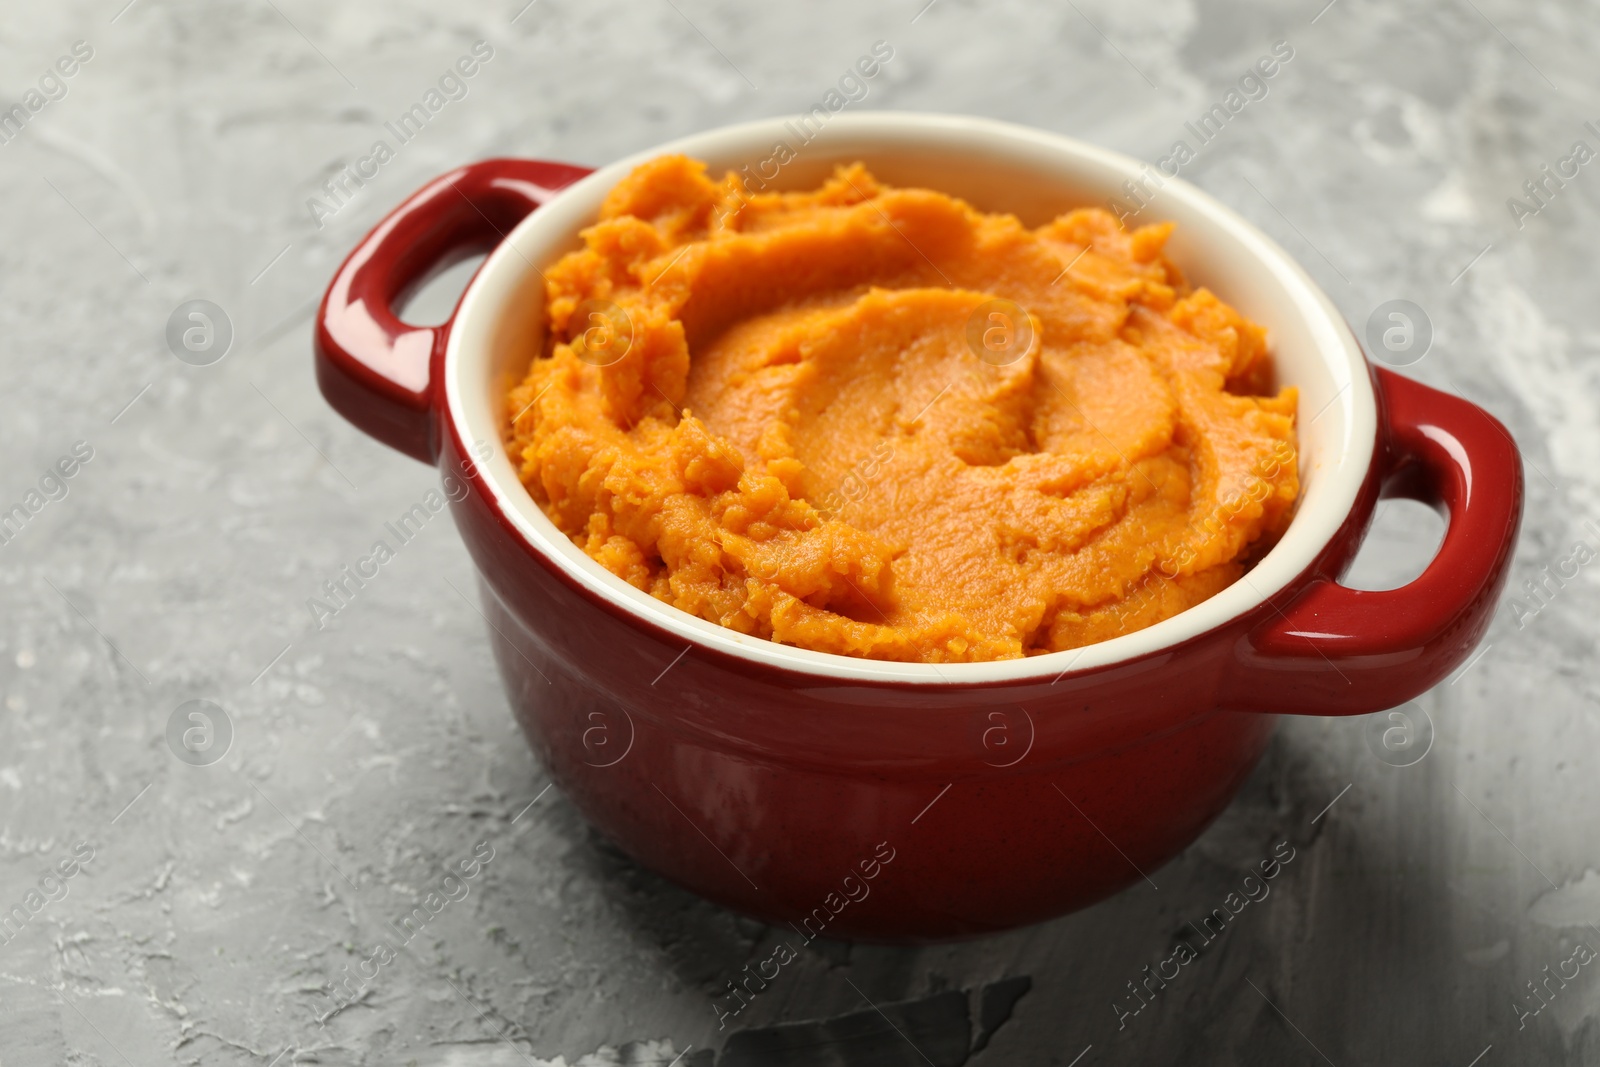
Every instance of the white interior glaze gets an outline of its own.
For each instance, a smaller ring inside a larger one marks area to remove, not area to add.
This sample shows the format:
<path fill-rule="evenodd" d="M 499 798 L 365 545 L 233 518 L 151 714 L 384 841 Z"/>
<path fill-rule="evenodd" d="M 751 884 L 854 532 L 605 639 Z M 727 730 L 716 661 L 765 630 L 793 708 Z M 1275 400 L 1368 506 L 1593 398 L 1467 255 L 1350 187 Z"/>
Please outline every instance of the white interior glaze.
<path fill-rule="evenodd" d="M 813 186 L 839 162 L 860 160 L 888 184 L 926 186 L 962 197 L 983 211 L 1010 211 L 1032 226 L 1074 206 L 1102 205 L 1129 180 L 1154 169 L 1133 159 L 1053 134 L 977 118 L 881 112 L 838 115 L 804 148 L 780 118 L 727 127 L 666 144 L 601 168 L 521 223 L 488 258 L 463 297 L 443 363 L 448 412 L 466 441 L 492 443 L 484 480 L 497 505 L 527 540 L 593 592 L 695 644 L 817 676 L 820 684 L 848 680 L 970 684 L 1032 679 L 1115 664 L 1191 638 L 1257 606 L 1303 571 L 1350 513 L 1375 446 L 1375 405 L 1362 353 L 1331 302 L 1281 248 L 1229 209 L 1181 180 L 1167 179 L 1139 221 L 1173 220 L 1178 226 L 1168 252 L 1194 283 L 1205 286 L 1267 328 L 1280 380 L 1300 387 L 1299 428 L 1303 485 L 1299 510 L 1281 541 L 1242 580 L 1198 606 L 1143 630 L 1081 649 L 1022 659 L 972 664 L 913 664 L 857 659 L 785 646 L 734 632 L 670 607 L 602 569 L 555 527 L 526 491 L 502 445 L 505 387 L 522 374 L 542 343 L 543 288 L 537 271 L 577 245 L 579 230 L 593 221 L 604 194 L 636 164 L 663 153 L 680 152 L 707 161 L 713 173 L 760 164 L 780 140 L 799 151 L 773 184 L 777 189 Z"/>

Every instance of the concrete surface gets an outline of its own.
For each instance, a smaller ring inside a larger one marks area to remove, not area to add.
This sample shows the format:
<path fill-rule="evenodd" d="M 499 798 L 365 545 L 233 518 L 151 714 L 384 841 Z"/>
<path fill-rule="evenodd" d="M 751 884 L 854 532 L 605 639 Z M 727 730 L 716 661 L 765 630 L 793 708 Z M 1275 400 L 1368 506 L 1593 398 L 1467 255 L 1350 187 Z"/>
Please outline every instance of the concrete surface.
<path fill-rule="evenodd" d="M 1414 300 L 1432 321 L 1433 349 L 1408 372 L 1486 405 L 1512 428 L 1527 457 L 1529 504 L 1514 586 L 1569 558 L 1600 503 L 1600 340 L 1592 272 L 1600 164 L 1532 202 L 1521 189 L 1584 142 L 1600 150 L 1593 7 L 1486 0 L 1216 0 L 750 5 L 694 0 L 453 4 L 79 0 L 26 6 L 11 1 L 0 29 L 0 101 L 19 101 L 80 40 L 91 53 L 0 150 L 5 239 L 0 244 L 0 510 L 31 499 L 41 507 L 0 550 L 0 905 L 29 917 L 0 947 L 0 1064 L 659 1064 L 822 1063 L 1582 1064 L 1600 1060 L 1600 968 L 1580 962 L 1600 941 L 1594 569 L 1500 613 L 1484 656 L 1409 713 L 1432 744 L 1415 764 L 1370 742 L 1389 721 L 1287 721 L 1243 796 L 1196 846 L 1113 901 L 1045 926 L 971 944 L 914 950 L 832 945 L 806 953 L 730 1027 L 718 1033 L 712 998 L 779 936 L 666 885 L 599 842 L 543 776 L 509 718 L 485 644 L 467 557 L 448 522 L 431 524 L 320 633 L 304 602 L 436 483 L 431 471 L 367 441 L 324 406 L 310 374 L 309 313 L 338 258 L 389 206 L 437 171 L 478 156 L 521 153 L 593 164 L 711 125 L 808 108 L 878 39 L 896 50 L 861 106 L 985 114 L 1080 136 L 1155 162 L 1280 39 L 1294 55 L 1182 172 L 1257 222 L 1301 260 L 1358 328 L 1386 300 Z M 493 58 L 364 188 L 318 220 L 306 203 L 481 39 Z M 1184 923 L 1219 905 L 1280 841 L 1296 851 L 1271 890 L 1148 1005 L 1127 987 L 1167 954 Z M 409 914 L 480 841 L 494 855 L 342 1011 L 331 996 L 385 927 Z M 1359 567 L 1368 583 L 1394 582 L 1419 568 L 1440 528 L 1425 512 L 1387 511 Z M 163 334 L 174 308 L 194 298 L 220 305 L 236 333 L 227 357 L 204 367 L 174 359 Z M 191 701 L 234 734 L 222 759 L 196 767 L 174 758 L 169 722 L 212 753 Z"/>

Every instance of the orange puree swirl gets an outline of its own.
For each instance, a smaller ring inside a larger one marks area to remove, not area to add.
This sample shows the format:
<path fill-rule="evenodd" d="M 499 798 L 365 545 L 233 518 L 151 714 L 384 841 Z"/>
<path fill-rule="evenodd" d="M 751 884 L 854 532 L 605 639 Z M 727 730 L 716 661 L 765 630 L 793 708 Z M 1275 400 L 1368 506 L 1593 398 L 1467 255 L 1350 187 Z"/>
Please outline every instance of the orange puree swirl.
<path fill-rule="evenodd" d="M 1102 209 L 1075 210 L 1033 230 L 935 191 L 884 187 L 859 165 L 841 169 L 814 192 L 748 194 L 733 173 L 713 182 L 696 160 L 665 156 L 638 167 L 609 194 L 582 247 L 547 269 L 549 342 L 509 397 L 509 446 L 526 486 L 556 525 L 610 572 L 679 609 L 734 630 L 797 646 L 858 657 L 931 662 L 989 660 L 1074 648 L 1137 630 L 1176 614 L 1229 586 L 1283 529 L 1298 493 L 1293 388 L 1274 393 L 1264 330 L 1204 289 L 1191 289 L 1163 253 L 1170 223 L 1128 231 Z"/>

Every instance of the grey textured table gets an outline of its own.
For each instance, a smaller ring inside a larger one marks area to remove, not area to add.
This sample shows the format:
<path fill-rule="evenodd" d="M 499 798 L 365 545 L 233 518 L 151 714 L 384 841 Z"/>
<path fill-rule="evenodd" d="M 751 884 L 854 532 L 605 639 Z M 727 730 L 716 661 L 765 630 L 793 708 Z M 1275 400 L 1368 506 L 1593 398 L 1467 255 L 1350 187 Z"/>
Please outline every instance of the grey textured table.
<path fill-rule="evenodd" d="M 0 908 L 15 917 L 0 947 L 0 1064 L 636 1064 L 777 1062 L 992 1064 L 1203 1063 L 1580 1064 L 1600 1061 L 1600 979 L 1581 946 L 1600 946 L 1592 571 L 1501 609 L 1484 655 L 1410 711 L 1426 756 L 1379 760 L 1366 720 L 1287 720 L 1242 797 L 1194 847 L 1143 883 L 1083 914 L 976 943 L 914 950 L 818 944 L 721 1033 L 712 999 L 780 936 L 657 880 L 598 839 L 546 780 L 509 717 L 486 646 L 468 559 L 448 522 L 432 523 L 322 631 L 304 603 L 436 482 L 434 473 L 368 441 L 327 409 L 310 375 L 309 314 L 338 258 L 391 205 L 431 175 L 469 158 L 515 153 L 594 164 L 715 124 L 808 108 L 878 39 L 895 52 L 858 106 L 987 114 L 1077 136 L 1155 161 L 1280 39 L 1294 54 L 1183 170 L 1295 253 L 1358 327 L 1387 299 L 1415 300 L 1432 320 L 1433 349 L 1408 372 L 1486 405 L 1512 428 L 1526 455 L 1529 501 L 1513 587 L 1570 557 L 1600 496 L 1599 336 L 1592 270 L 1600 171 L 1589 165 L 1536 201 L 1522 189 L 1584 142 L 1600 150 L 1596 8 L 1474 0 L 1295 0 L 827 3 L 756 8 L 706 0 L 444 4 L 77 0 L 6 7 L 0 101 L 23 104 L 25 124 L 1 128 L 0 507 L 41 505 L 0 550 Z M 1129 992 L 1184 924 L 1218 906 L 1280 841 L 1296 852 L 1270 890 L 1148 1003 Z M 324 1019 L 380 927 L 409 912 L 481 840 L 494 858 L 346 1008 Z M 481 39 L 493 55 L 431 121 L 347 197 L 322 190 Z M 1386 510 L 1358 569 L 1368 584 L 1393 584 L 1421 568 L 1440 525 L 1419 507 Z M 163 333 L 175 307 L 197 297 L 223 307 L 236 335 L 226 359 L 200 367 L 173 358 Z M 166 740 L 174 710 L 194 699 L 222 707 L 234 737 L 220 762 L 185 766 Z M 760 1054 L 783 1040 L 812 1044 L 801 1060 Z M 416 314 L 449 306 L 441 289 Z"/>

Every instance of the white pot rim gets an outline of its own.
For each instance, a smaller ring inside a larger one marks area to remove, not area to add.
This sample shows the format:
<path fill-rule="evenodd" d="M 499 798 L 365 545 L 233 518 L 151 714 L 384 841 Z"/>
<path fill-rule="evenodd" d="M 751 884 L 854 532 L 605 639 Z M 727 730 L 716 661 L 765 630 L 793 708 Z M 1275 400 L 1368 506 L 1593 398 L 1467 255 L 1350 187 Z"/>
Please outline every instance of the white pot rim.
<path fill-rule="evenodd" d="M 982 118 L 899 112 L 846 112 L 831 116 L 811 143 L 797 143 L 795 118 L 775 118 L 719 128 L 652 148 L 600 168 L 524 219 L 487 258 L 463 296 L 448 337 L 442 368 L 446 415 L 464 443 L 488 442 L 490 455 L 478 464 L 485 493 L 513 529 L 585 591 L 695 647 L 707 648 L 753 663 L 815 677 L 819 683 L 864 682 L 957 686 L 1034 682 L 1121 664 L 1172 648 L 1248 614 L 1307 572 L 1354 507 L 1377 445 L 1377 408 L 1364 355 L 1333 303 L 1287 253 L 1244 219 L 1197 188 L 1140 161 L 1053 133 Z M 1057 195 L 1079 205 L 1100 204 L 1115 195 L 1132 207 L 1125 181 L 1155 192 L 1139 221 L 1176 220 L 1172 254 L 1189 276 L 1267 327 L 1281 378 L 1299 385 L 1302 494 L 1295 517 L 1281 540 L 1239 581 L 1193 608 L 1139 631 L 1074 650 L 992 662 L 923 664 L 861 659 L 788 646 L 738 633 L 669 606 L 606 571 L 556 528 L 522 485 L 503 444 L 504 388 L 527 369 L 506 364 L 509 352 L 529 352 L 531 343 L 507 325 L 514 318 L 524 332 L 543 295 L 535 271 L 577 245 L 577 231 L 592 222 L 605 194 L 637 164 L 666 153 L 682 153 L 710 163 L 713 173 L 749 165 L 754 175 L 780 140 L 797 152 L 773 183 L 777 188 L 858 157 L 892 182 L 895 171 L 932 176 L 919 184 L 941 189 L 940 178 L 977 193 L 966 197 L 985 211 L 1014 195 L 1027 202 L 1011 209 L 1023 215 Z"/>

